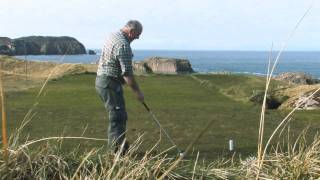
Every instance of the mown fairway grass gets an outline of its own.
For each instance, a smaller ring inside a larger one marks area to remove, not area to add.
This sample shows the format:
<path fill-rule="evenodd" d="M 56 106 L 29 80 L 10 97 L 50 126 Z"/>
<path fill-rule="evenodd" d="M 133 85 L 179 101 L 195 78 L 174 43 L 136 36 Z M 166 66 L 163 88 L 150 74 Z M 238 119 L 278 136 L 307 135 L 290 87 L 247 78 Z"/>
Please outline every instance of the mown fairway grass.
<path fill-rule="evenodd" d="M 200 151 L 200 157 L 213 159 L 223 156 L 229 156 L 227 149 L 229 139 L 235 139 L 236 152 L 244 156 L 256 153 L 260 113 L 261 107 L 248 102 L 247 98 L 254 89 L 264 89 L 264 78 L 242 75 L 193 75 L 197 80 L 189 75 L 151 75 L 149 76 L 138 76 L 137 79 L 145 95 L 146 102 L 164 127 L 169 133 L 180 148 L 184 149 L 203 128 L 208 121 L 214 120 L 213 124 L 200 140 L 195 145 L 194 152 Z M 107 114 L 95 91 L 94 85 L 95 75 L 91 74 L 67 76 L 54 81 L 50 81 L 45 91 L 44 96 L 40 98 L 39 103 L 34 109 L 35 115 L 30 122 L 24 129 L 22 138 L 36 139 L 53 136 L 81 136 L 86 127 L 85 137 L 106 138 L 108 122 Z M 141 147 L 141 151 L 151 148 L 159 138 L 159 129 L 141 104 L 137 102 L 130 89 L 125 86 L 127 109 L 129 117 L 127 137 L 132 143 L 139 135 L 144 134 L 144 141 Z M 24 91 L 7 93 L 6 99 L 8 114 L 8 126 L 11 134 L 17 128 L 25 115 L 35 102 L 40 87 Z M 319 111 L 301 111 L 296 113 L 290 125 L 290 132 L 296 135 L 306 126 L 311 125 L 310 134 L 315 133 L 320 126 L 318 122 L 320 115 Z M 266 138 L 282 119 L 287 112 L 276 110 L 267 110 L 266 121 Z M 67 151 L 81 142 L 83 149 L 104 145 L 106 143 L 80 140 L 64 140 L 63 151 Z M 163 135 L 159 149 L 164 149 L 172 146 Z M 205 79 L 205 83 L 199 83 Z M 36 147 L 43 144 L 35 144 Z"/>

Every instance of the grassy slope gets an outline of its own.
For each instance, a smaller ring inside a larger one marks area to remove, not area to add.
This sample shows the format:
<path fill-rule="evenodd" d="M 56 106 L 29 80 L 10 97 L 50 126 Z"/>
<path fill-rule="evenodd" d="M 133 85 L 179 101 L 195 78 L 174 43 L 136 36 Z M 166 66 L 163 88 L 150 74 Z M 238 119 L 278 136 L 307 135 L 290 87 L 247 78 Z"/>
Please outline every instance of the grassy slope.
<path fill-rule="evenodd" d="M 145 94 L 147 102 L 162 124 L 180 147 L 184 149 L 187 145 L 199 132 L 208 121 L 214 119 L 214 123 L 210 129 L 196 145 L 194 150 L 200 150 L 203 156 L 213 158 L 223 153 L 227 148 L 227 142 L 229 138 L 235 139 L 237 151 L 244 155 L 255 152 L 257 139 L 260 107 L 244 102 L 244 95 L 249 95 L 254 88 L 263 88 L 264 80 L 254 77 L 235 75 L 196 75 L 197 79 L 209 81 L 213 86 L 202 85 L 189 76 L 175 75 L 155 75 L 151 76 L 141 76 L 137 78 Z M 84 128 L 88 126 L 84 135 L 90 137 L 105 138 L 107 129 L 107 114 L 94 89 L 94 75 L 81 75 L 69 76 L 55 81 L 51 81 L 46 88 L 45 95 L 40 101 L 34 112 L 37 113 L 29 124 L 24 128 L 24 135 L 29 134 L 31 139 L 43 137 L 64 135 L 69 136 L 80 136 Z M 129 116 L 128 127 L 128 137 L 131 142 L 140 134 L 145 133 L 143 148 L 148 149 L 158 140 L 159 131 L 156 125 L 148 115 L 142 105 L 135 100 L 131 91 L 126 86 L 125 91 Z M 39 88 L 21 92 L 10 92 L 7 96 L 8 121 L 11 132 L 16 128 L 27 111 L 31 108 Z M 290 130 L 296 134 L 311 122 L 313 131 L 320 127 L 316 123 L 319 118 L 318 111 L 298 112 Z M 266 119 L 266 131 L 267 135 L 277 125 L 284 113 L 279 111 L 268 111 Z M 163 137 L 161 148 L 170 147 L 168 140 Z M 76 141 L 67 140 L 65 144 L 66 148 L 76 145 Z M 103 143 L 88 142 L 84 147 L 103 145 Z M 232 98 L 239 99 L 236 101 Z"/>

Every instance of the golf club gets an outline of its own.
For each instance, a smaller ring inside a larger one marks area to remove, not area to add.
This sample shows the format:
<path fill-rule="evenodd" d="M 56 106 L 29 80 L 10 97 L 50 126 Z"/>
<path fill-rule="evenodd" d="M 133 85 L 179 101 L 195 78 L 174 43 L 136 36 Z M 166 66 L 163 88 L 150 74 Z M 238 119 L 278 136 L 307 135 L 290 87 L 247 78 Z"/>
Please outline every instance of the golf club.
<path fill-rule="evenodd" d="M 143 103 L 142 101 L 142 103 L 146 109 L 149 113 L 152 118 L 156 123 L 159 127 L 164 133 L 167 137 L 173 146 L 177 148 L 179 155 L 180 156 L 184 156 L 184 152 L 180 150 L 178 146 L 174 143 L 173 139 L 171 138 L 167 132 L 162 126 L 154 114 L 151 110 L 144 101 Z"/>

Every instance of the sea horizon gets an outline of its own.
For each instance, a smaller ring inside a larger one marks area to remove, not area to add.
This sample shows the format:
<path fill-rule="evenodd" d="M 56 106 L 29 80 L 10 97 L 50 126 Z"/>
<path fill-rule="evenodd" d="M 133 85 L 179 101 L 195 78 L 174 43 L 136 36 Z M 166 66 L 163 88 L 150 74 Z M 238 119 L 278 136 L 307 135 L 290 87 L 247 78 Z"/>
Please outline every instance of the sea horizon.
<path fill-rule="evenodd" d="M 203 73 L 212 73 L 221 72 L 240 73 L 262 75 L 267 75 L 268 62 L 270 55 L 270 51 L 261 51 L 255 50 L 251 51 L 243 50 L 148 50 L 134 49 L 133 52 L 134 56 L 133 61 L 140 61 L 148 58 L 157 56 L 158 57 L 173 58 L 186 59 L 190 61 L 192 67 L 196 72 Z M 274 73 L 275 75 L 286 72 L 302 72 L 311 75 L 316 78 L 320 78 L 320 51 L 283 51 L 280 57 Z M 80 55 L 39 55 L 17 56 L 20 59 L 43 61 L 48 61 L 60 63 L 75 63 L 94 64 L 99 60 L 101 49 L 93 49 L 98 53 L 95 55 L 90 55 L 86 54 Z M 278 51 L 274 51 L 271 55 L 273 62 L 278 55 Z"/>

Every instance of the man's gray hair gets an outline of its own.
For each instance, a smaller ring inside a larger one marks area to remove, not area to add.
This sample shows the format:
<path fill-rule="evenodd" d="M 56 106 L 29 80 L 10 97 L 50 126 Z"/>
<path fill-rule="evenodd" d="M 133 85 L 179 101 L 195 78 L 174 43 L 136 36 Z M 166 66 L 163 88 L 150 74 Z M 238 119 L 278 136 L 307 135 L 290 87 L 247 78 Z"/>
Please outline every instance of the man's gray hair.
<path fill-rule="evenodd" d="M 131 20 L 127 22 L 125 26 L 127 28 L 139 31 L 142 31 L 142 25 L 139 21 L 135 20 Z"/>

